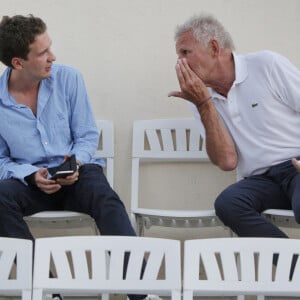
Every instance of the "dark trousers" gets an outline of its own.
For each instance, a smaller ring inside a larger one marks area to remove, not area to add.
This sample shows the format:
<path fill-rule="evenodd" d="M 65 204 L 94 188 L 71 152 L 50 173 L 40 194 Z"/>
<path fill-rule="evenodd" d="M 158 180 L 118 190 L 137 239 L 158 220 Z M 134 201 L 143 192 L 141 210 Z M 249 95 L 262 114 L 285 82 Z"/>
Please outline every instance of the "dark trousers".
<path fill-rule="evenodd" d="M 86 164 L 81 167 L 79 171 L 79 178 L 77 182 L 70 186 L 64 186 L 56 193 L 49 195 L 41 191 L 35 186 L 26 186 L 16 179 L 0 180 L 0 236 L 5 237 L 13 237 L 17 238 L 34 239 L 23 217 L 45 210 L 68 210 L 85 213 L 93 217 L 102 235 L 136 236 L 135 232 L 130 222 L 124 205 L 117 194 L 113 190 L 110 186 L 105 176 L 101 167 L 95 164 Z M 130 300 L 141 299 L 147 295 L 130 295 Z"/>
<path fill-rule="evenodd" d="M 300 223 L 300 175 L 293 166 L 290 160 L 271 167 L 268 171 L 261 175 L 257 175 L 246 178 L 230 186 L 221 193 L 217 198 L 215 202 L 215 207 L 216 213 L 223 223 L 239 236 L 246 237 L 273 237 L 286 238 L 287 235 L 260 214 L 267 209 L 293 209 L 297 223 Z"/>
<path fill-rule="evenodd" d="M 300 224 L 300 175 L 289 160 L 280 164 L 271 167 L 268 171 L 261 175 L 257 175 L 246 178 L 230 186 L 221 193 L 217 198 L 215 202 L 215 208 L 217 216 L 221 219 L 223 223 L 239 236 L 244 237 L 261 237 L 288 238 L 288 236 L 260 213 L 267 209 L 293 209 L 296 221 Z M 294 255 L 291 262 L 290 273 L 290 279 L 292 278 L 296 264 L 298 259 L 298 255 Z M 277 266 L 278 258 L 278 254 L 273 254 L 273 264 Z"/>
<path fill-rule="evenodd" d="M 22 217 L 46 210 L 69 210 L 88 214 L 93 217 L 100 231 L 101 235 L 115 235 L 134 236 L 135 234 L 124 206 L 117 194 L 111 189 L 103 172 L 101 167 L 95 164 L 87 164 L 80 168 L 79 179 L 76 183 L 70 186 L 65 186 L 56 193 L 49 195 L 41 191 L 35 186 L 26 186 L 17 180 L 13 179 L 3 180 L 0 181 L 0 236 L 33 239 L 28 227 Z"/>

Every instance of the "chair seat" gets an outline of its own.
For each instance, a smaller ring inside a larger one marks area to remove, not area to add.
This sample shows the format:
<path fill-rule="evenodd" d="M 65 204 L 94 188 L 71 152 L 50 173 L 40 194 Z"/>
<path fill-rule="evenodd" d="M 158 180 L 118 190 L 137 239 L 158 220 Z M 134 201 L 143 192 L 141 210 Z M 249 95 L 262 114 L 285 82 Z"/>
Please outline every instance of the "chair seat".
<path fill-rule="evenodd" d="M 266 216 L 265 217 L 278 226 L 282 227 L 295 228 L 299 228 L 300 226 L 296 221 L 295 218 L 294 213 L 292 210 L 272 209 L 267 209 L 269 210 L 265 210 L 262 214 Z"/>
<path fill-rule="evenodd" d="M 195 228 L 199 227 L 220 226 L 224 226 L 222 222 L 217 217 L 214 210 L 169 210 L 151 209 L 137 208 L 132 210 L 138 220 L 138 222 L 142 222 L 144 226 L 148 229 L 152 226 L 176 227 Z"/>
<path fill-rule="evenodd" d="M 44 221 L 46 217 L 47 218 L 51 218 L 49 219 L 56 218 L 60 219 L 67 218 L 76 218 L 80 217 L 83 218 L 89 218 L 89 216 L 83 213 L 80 213 L 72 211 L 68 211 L 62 210 L 64 211 L 45 211 L 34 214 L 29 217 L 34 218 L 43 218 Z"/>
<path fill-rule="evenodd" d="M 24 219 L 30 227 L 38 227 L 59 228 L 78 228 L 88 226 L 96 227 L 94 219 L 90 216 L 86 214 L 70 211 L 44 211 L 28 216 L 24 217 Z"/>

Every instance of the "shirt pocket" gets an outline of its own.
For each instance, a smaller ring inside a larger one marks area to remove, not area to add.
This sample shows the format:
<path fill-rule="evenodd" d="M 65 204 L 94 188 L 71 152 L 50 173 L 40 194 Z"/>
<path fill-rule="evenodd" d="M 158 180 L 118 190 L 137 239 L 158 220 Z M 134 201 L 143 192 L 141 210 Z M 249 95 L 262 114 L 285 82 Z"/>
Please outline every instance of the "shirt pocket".
<path fill-rule="evenodd" d="M 72 134 L 67 114 L 57 113 L 59 114 L 52 115 L 52 117 L 48 122 L 47 129 L 46 127 L 45 132 L 47 132 L 48 138 L 49 143 L 58 145 L 56 146 L 59 147 L 63 147 L 70 144 L 72 140 Z"/>

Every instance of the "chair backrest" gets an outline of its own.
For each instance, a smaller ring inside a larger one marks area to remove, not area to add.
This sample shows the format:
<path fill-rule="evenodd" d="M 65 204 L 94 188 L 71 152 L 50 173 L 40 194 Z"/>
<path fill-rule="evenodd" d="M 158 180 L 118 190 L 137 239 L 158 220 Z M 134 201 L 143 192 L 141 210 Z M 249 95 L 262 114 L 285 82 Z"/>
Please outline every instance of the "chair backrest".
<path fill-rule="evenodd" d="M 1 237 L 0 240 L 0 295 L 9 296 L 22 296 L 22 300 L 31 300 L 32 276 L 32 255 L 33 257 L 32 248 L 32 241 L 23 239 Z"/>
<path fill-rule="evenodd" d="M 215 296 L 258 295 L 260 299 L 264 299 L 264 296 L 300 296 L 300 258 L 295 265 L 295 258 L 299 256 L 300 252 L 300 240 L 273 238 L 219 238 L 217 239 L 211 239 L 193 240 L 185 241 L 184 250 L 184 300 L 192 299 L 193 296 Z M 272 264 L 277 260 L 276 267 Z"/>
<path fill-rule="evenodd" d="M 164 295 L 174 295 L 179 300 L 181 287 L 180 258 L 180 242 L 175 240 L 118 236 L 78 236 L 74 237 L 40 238 L 36 240 L 35 251 L 35 260 L 33 286 L 33 300 L 41 299 L 42 295 L 46 293 L 60 293 L 64 295 L 96 295 L 104 293 L 137 294 L 143 294 L 152 293 Z M 124 277 L 124 258 L 129 252 L 129 258 L 126 275 Z M 142 264 L 145 258 L 147 259 L 146 267 L 141 279 Z M 50 265 L 54 266 L 52 270 L 53 278 L 49 277 Z M 159 277 L 161 269 L 164 269 L 163 279 Z"/>
<path fill-rule="evenodd" d="M 135 121 L 133 125 L 133 140 L 132 157 L 147 160 L 158 160 L 191 161 L 195 160 L 200 161 L 202 160 L 207 161 L 208 159 L 205 147 L 205 141 L 200 134 L 199 128 L 194 119 L 190 118 L 186 119 L 165 119 L 143 120 Z"/>
<path fill-rule="evenodd" d="M 111 186 L 113 187 L 113 182 L 114 166 L 113 162 L 114 156 L 114 131 L 113 122 L 108 120 L 98 120 L 96 121 L 99 132 L 99 144 L 98 149 L 95 154 L 95 157 L 99 157 L 103 158 L 106 162 L 106 176 Z"/>
<path fill-rule="evenodd" d="M 155 161 L 187 161 L 209 161 L 206 151 L 205 143 L 205 139 L 201 136 L 199 128 L 194 119 L 190 118 L 188 119 L 165 119 L 143 120 L 135 121 L 133 125 L 133 137 L 132 160 L 132 183 L 131 190 L 132 194 L 131 201 L 131 206 L 133 210 L 138 207 L 139 172 L 140 162 Z"/>

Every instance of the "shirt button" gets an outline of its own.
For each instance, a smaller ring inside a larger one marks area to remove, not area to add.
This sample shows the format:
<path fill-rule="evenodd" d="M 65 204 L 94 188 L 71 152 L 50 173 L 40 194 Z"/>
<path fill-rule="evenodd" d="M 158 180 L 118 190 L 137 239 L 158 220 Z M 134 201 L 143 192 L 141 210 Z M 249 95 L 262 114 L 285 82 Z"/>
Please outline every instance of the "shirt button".
<path fill-rule="evenodd" d="M 44 142 L 45 145 L 49 144 L 46 142 L 48 141 Z"/>

